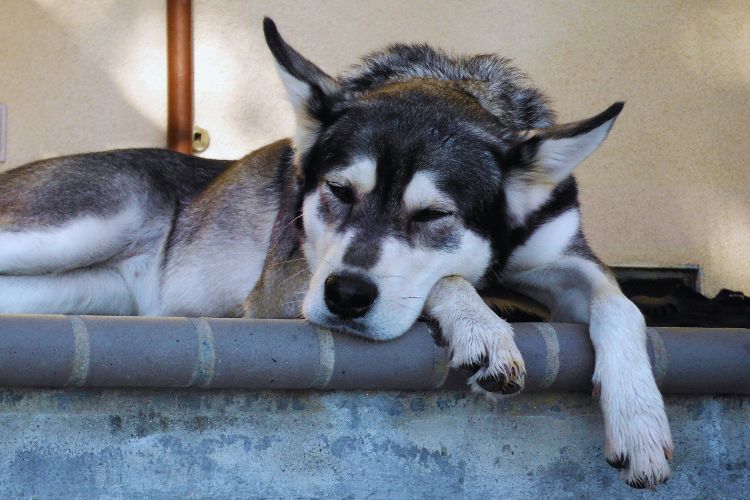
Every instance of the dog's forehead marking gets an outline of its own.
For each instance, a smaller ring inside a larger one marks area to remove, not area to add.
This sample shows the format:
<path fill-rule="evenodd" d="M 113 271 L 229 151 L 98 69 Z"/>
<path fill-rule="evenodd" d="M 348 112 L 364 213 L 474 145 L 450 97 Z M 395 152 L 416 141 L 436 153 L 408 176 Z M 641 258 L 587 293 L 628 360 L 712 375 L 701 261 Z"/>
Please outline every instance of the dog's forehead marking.
<path fill-rule="evenodd" d="M 374 189 L 376 182 L 376 162 L 372 158 L 364 157 L 359 157 L 354 159 L 351 163 L 331 172 L 326 176 L 329 181 L 350 185 L 361 194 L 365 194 L 370 192 Z"/>
<path fill-rule="evenodd" d="M 436 206 L 448 209 L 454 208 L 454 203 L 448 196 L 437 187 L 435 176 L 429 172 L 423 171 L 418 171 L 414 175 L 404 191 L 403 200 L 405 207 L 409 210 L 414 210 Z"/>

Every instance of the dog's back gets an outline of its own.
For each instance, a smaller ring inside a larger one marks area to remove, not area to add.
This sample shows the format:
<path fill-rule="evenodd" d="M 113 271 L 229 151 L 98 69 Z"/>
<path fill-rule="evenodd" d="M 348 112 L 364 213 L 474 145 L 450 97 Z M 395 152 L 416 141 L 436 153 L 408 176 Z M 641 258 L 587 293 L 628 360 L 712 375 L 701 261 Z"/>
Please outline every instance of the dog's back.
<path fill-rule="evenodd" d="M 220 162 L 192 157 L 161 149 L 133 149 L 84 154 L 44 160 L 28 164 L 2 174 L 0 178 L 0 226 L 4 231 L 25 232 L 41 229 L 59 228 L 85 217 L 95 217 L 105 220 L 128 210 L 146 211 L 151 218 L 171 213 L 176 203 L 185 203 L 229 166 L 229 162 Z M 33 272 L 40 264 L 36 258 L 27 265 L 15 264 L 6 258 L 0 258 L 0 273 Z M 46 270 L 62 270 L 54 266 Z M 3 247 L 7 253 L 12 249 Z"/>
<path fill-rule="evenodd" d="M 0 312 L 54 312 L 120 314 L 159 314 L 166 313 L 163 288 L 173 283 L 169 280 L 170 260 L 184 260 L 190 254 L 200 259 L 201 252 L 217 245 L 216 232 L 201 231 L 203 226 L 226 227 L 237 223 L 240 213 L 266 203 L 261 193 L 272 185 L 279 154 L 287 146 L 278 143 L 236 162 L 203 159 L 160 149 L 121 150 L 70 156 L 31 163 L 0 175 Z M 187 303 L 179 313 L 210 314 L 210 307 L 193 302 L 194 312 Z M 229 213 L 215 208 L 231 197 L 240 209 Z M 257 227 L 247 238 L 264 240 L 265 228 Z"/>

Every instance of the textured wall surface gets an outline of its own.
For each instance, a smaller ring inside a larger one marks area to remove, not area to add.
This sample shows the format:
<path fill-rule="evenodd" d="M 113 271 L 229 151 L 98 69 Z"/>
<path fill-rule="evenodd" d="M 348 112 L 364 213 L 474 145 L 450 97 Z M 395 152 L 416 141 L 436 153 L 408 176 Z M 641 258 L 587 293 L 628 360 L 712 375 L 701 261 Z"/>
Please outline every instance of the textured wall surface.
<path fill-rule="evenodd" d="M 8 150 L 6 168 L 44 157 L 103 149 L 142 146 L 164 146 L 166 142 L 166 10 L 163 2 L 144 0 L 105 0 L 94 2 L 75 0 L 63 2 L 52 0 L 6 0 L 0 3 L 0 101 L 8 104 Z"/>
<path fill-rule="evenodd" d="M 750 8 L 747 1 L 517 2 L 504 1 L 404 2 L 195 0 L 196 123 L 208 129 L 213 139 L 207 157 L 235 157 L 292 131 L 292 117 L 261 36 L 260 18 L 266 14 L 273 16 L 290 42 L 329 72 L 340 72 L 362 54 L 394 41 L 427 41 L 457 52 L 496 52 L 513 58 L 552 99 L 562 121 L 591 116 L 616 100 L 627 100 L 625 111 L 604 147 L 579 169 L 585 228 L 594 247 L 609 264 L 701 265 L 705 292 L 714 293 L 721 287 L 750 290 L 750 172 L 747 162 L 750 127 Z M 163 3 L 147 0 L 103 1 L 6 0 L 0 6 L 0 101 L 9 105 L 8 168 L 42 156 L 126 146 L 164 145 L 165 122 L 165 19 Z"/>
<path fill-rule="evenodd" d="M 750 488 L 750 457 L 746 448 L 750 437 L 750 399 L 737 397 L 666 398 L 676 448 L 672 478 L 655 493 L 628 488 L 604 461 L 602 449 L 602 417 L 589 396 L 568 394 L 524 395 L 496 404 L 463 392 L 348 392 L 325 393 L 294 392 L 80 391 L 0 390 L 0 495 L 4 498 L 143 498 L 309 497 L 332 498 L 742 498 Z"/>

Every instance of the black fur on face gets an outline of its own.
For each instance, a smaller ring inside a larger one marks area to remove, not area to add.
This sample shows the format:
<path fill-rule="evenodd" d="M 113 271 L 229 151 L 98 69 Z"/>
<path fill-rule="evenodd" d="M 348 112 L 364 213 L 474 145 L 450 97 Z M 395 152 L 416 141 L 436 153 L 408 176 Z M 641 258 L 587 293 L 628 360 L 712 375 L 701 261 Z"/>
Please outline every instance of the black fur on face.
<path fill-rule="evenodd" d="M 281 38 L 272 21 L 264 21 L 266 37 L 302 122 L 298 126 L 302 140 L 295 143 L 300 212 L 304 197 L 315 190 L 321 189 L 320 216 L 339 232 L 356 229 L 356 243 L 345 259 L 354 266 L 369 267 L 377 259 L 379 242 L 386 234 L 415 245 L 449 250 L 456 245 L 462 230 L 469 229 L 492 242 L 494 269 L 501 269 L 513 249 L 523 244 L 537 228 L 561 213 L 577 207 L 577 189 L 571 170 L 600 144 L 623 106 L 619 102 L 597 117 L 570 125 L 556 126 L 545 97 L 507 60 L 493 55 L 458 57 L 424 45 L 394 45 L 365 57 L 361 63 L 337 79 L 329 76 L 290 47 Z M 376 184 L 372 192 L 346 203 L 326 190 L 326 175 L 363 157 L 376 164 Z M 404 191 L 417 172 L 428 172 L 435 186 L 450 198 L 452 207 L 447 216 L 409 213 L 403 206 Z M 523 198 L 540 186 L 549 191 L 542 197 Z M 571 148 L 568 138 L 576 138 Z"/>
<path fill-rule="evenodd" d="M 457 244 L 458 230 L 463 225 L 484 235 L 488 218 L 503 219 L 503 213 L 497 211 L 502 175 L 496 156 L 511 146 L 498 131 L 502 129 L 499 120 L 481 107 L 472 96 L 467 95 L 449 83 L 430 80 L 415 79 L 385 86 L 359 97 L 329 126 L 323 129 L 319 139 L 302 160 L 303 196 L 321 187 L 327 174 L 334 170 L 346 168 L 359 158 L 371 159 L 376 165 L 376 183 L 374 189 L 362 198 L 347 203 L 324 193 L 320 209 L 322 217 L 340 231 L 355 228 L 362 246 L 377 248 L 376 241 L 386 235 L 394 236 L 412 244 L 449 249 Z M 403 206 L 404 191 L 416 172 L 429 172 L 437 188 L 448 196 L 455 207 L 448 216 L 435 218 L 441 213 L 408 213 Z M 353 260 L 367 260 L 358 254 Z"/>

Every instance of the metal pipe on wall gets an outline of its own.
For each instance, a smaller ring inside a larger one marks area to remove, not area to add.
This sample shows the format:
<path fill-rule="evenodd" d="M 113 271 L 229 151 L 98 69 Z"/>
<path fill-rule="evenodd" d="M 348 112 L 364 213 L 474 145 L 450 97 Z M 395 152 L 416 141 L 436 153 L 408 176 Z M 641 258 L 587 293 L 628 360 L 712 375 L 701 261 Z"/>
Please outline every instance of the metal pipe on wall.
<path fill-rule="evenodd" d="M 434 342 L 433 332 L 426 323 L 416 323 L 402 338 L 378 343 L 318 328 L 301 320 L 111 317 L 44 315 L 0 315 L 0 387 L 159 387 L 234 388 L 255 390 L 288 389 L 424 390 L 465 388 L 466 374 L 448 369 L 448 353 Z M 648 348 L 656 381 L 665 394 L 750 394 L 750 329 L 648 328 Z M 527 371 L 526 392 L 555 391 L 590 392 L 594 357 L 585 325 L 535 323 L 515 323 L 516 341 L 525 359 Z"/>
<path fill-rule="evenodd" d="M 192 0 L 167 0 L 167 48 L 168 70 L 168 111 L 167 142 L 170 149 L 186 154 L 192 154 L 193 114 L 193 51 L 192 28 Z"/>

